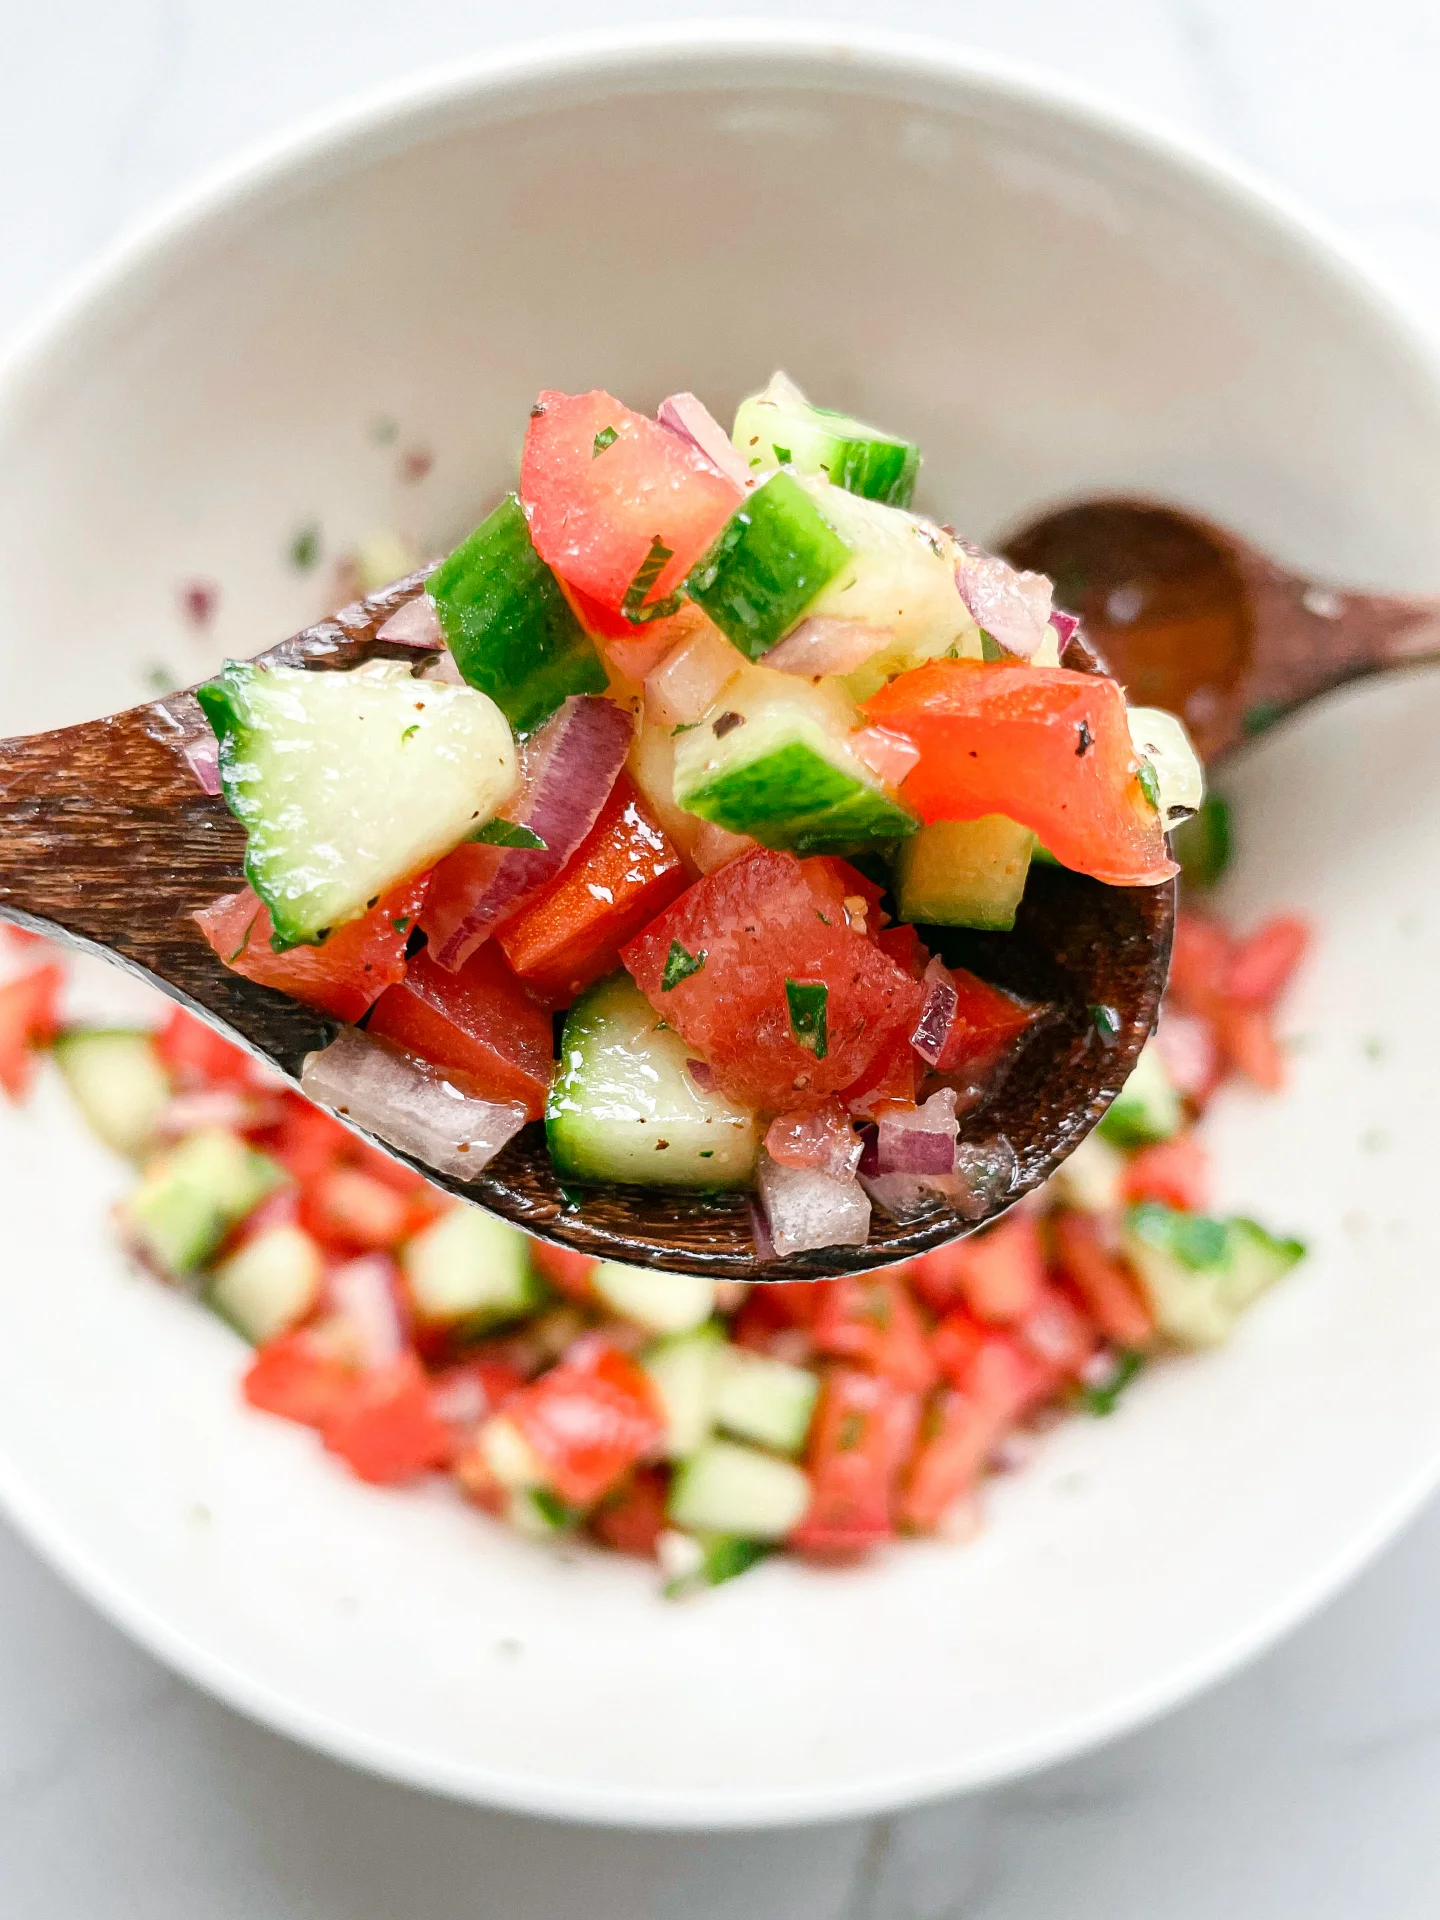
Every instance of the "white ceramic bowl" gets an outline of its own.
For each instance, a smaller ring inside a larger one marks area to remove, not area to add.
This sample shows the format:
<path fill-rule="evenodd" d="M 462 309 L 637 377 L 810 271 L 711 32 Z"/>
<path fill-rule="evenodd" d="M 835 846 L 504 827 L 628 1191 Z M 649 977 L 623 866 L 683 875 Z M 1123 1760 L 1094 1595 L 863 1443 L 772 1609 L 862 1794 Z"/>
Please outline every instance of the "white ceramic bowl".
<path fill-rule="evenodd" d="M 691 385 L 721 414 L 781 363 L 817 395 L 913 433 L 926 447 L 926 502 L 980 536 L 1052 496 L 1115 485 L 1185 499 L 1294 561 L 1355 580 L 1440 587 L 1440 376 L 1426 347 L 1338 246 L 1229 169 L 1067 91 L 958 52 L 844 35 L 748 28 L 566 45 L 485 63 L 372 100 L 231 174 L 122 250 L 11 361 L 0 385 L 0 722 L 10 732 L 132 701 L 155 660 L 191 679 L 210 661 L 177 617 L 176 585 L 198 574 L 222 583 L 217 647 L 249 652 L 316 612 L 321 588 L 284 562 L 294 528 L 317 519 L 329 545 L 396 524 L 427 546 L 451 538 L 511 473 L 534 390 L 604 384 L 640 405 Z M 1273 741 L 1232 779 L 1244 826 L 1230 904 L 1315 911 L 1325 932 L 1292 1011 L 1305 1043 L 1283 1104 L 1228 1098 L 1215 1127 L 1225 1197 L 1311 1239 L 1314 1257 L 1253 1313 L 1228 1352 L 1155 1368 L 1111 1422 L 1074 1422 L 1045 1440 L 1034 1468 L 997 1486 L 977 1545 L 905 1545 L 843 1574 L 776 1562 L 697 1605 L 667 1607 L 639 1566 L 509 1539 L 443 1493 L 378 1494 L 342 1477 L 306 1435 L 238 1407 L 239 1346 L 221 1324 L 121 1268 L 104 1223 L 123 1173 L 82 1135 L 53 1084 L 25 1114 L 1 1114 L 0 1495 L 28 1534 L 95 1602 L 173 1664 L 244 1710 L 355 1763 L 479 1801 L 618 1823 L 715 1825 L 795 1821 L 896 1805 L 1052 1761 L 1157 1712 L 1255 1650 L 1349 1574 L 1433 1484 L 1440 1461 L 1440 1288 L 1424 1123 L 1435 1080 L 1436 909 L 1406 893 L 1440 854 L 1439 686 L 1418 678 L 1355 695 Z M 383 415 L 437 456 L 429 479 L 406 485 L 368 430 Z"/>

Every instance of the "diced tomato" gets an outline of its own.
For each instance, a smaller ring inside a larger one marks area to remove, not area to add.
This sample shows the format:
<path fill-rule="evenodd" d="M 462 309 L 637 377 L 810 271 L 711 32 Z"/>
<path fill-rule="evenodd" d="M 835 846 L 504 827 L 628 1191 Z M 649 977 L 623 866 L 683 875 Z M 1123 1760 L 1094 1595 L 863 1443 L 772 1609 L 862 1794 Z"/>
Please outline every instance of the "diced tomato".
<path fill-rule="evenodd" d="M 921 941 L 914 927 L 907 922 L 882 929 L 873 936 L 881 950 L 917 980 L 923 976 L 931 956 Z"/>
<path fill-rule="evenodd" d="M 1270 1008 L 1227 1006 L 1216 1016 L 1216 1032 L 1222 1053 L 1228 1065 L 1265 1092 L 1278 1092 L 1284 1087 L 1286 1076 L 1285 1057 L 1273 1029 L 1273 1017 Z"/>
<path fill-rule="evenodd" d="M 3 932 L 9 944 L 19 951 L 29 951 L 33 954 L 33 949 L 46 947 L 50 944 L 43 935 L 26 928 L 8 922 L 3 924 Z"/>
<path fill-rule="evenodd" d="M 845 1107 L 834 1097 L 822 1105 L 777 1116 L 767 1129 L 764 1148 L 774 1162 L 796 1170 L 824 1172 L 841 1179 L 852 1173 L 859 1156 L 859 1143 Z"/>
<path fill-rule="evenodd" d="M 233 971 L 343 1020 L 357 1022 L 385 988 L 404 978 L 406 944 L 424 899 L 429 876 L 420 876 L 389 892 L 364 917 L 337 928 L 320 946 L 299 946 L 277 954 L 269 944 L 273 928 L 268 908 L 249 887 L 217 900 L 192 916 L 217 956 Z"/>
<path fill-rule="evenodd" d="M 1234 944 L 1227 930 L 1218 923 L 1192 912 L 1183 912 L 1177 916 L 1167 987 L 1167 999 L 1183 1011 L 1212 1019 L 1225 1001 Z"/>
<path fill-rule="evenodd" d="M 981 1320 L 1002 1323 L 1018 1321 L 1040 1304 L 1044 1288 L 1044 1263 L 1038 1227 L 1031 1214 L 1013 1211 L 989 1230 L 955 1240 L 915 1260 L 911 1287 L 939 1314 L 961 1303 Z"/>
<path fill-rule="evenodd" d="M 589 1521 L 590 1530 L 603 1544 L 618 1552 L 644 1558 L 654 1558 L 658 1536 L 665 1529 L 669 1476 L 663 1469 L 651 1467 L 639 1469 L 596 1508 Z"/>
<path fill-rule="evenodd" d="M 846 925 L 843 884 L 831 863 L 758 847 L 698 881 L 621 953 L 621 958 L 658 1012 L 710 1064 L 723 1091 L 746 1106 L 773 1113 L 822 1103 L 828 1095 L 850 1087 L 891 1047 L 909 1039 L 924 995 L 918 983 L 868 938 Z M 796 1034 L 786 985 L 825 987 L 824 1036 Z M 693 960 L 704 956 L 703 964 L 668 989 L 663 982 L 676 945 Z"/>
<path fill-rule="evenodd" d="M 1092 1318 L 1104 1336 L 1120 1348 L 1143 1349 L 1150 1345 L 1155 1333 L 1153 1315 L 1127 1267 L 1105 1244 L 1100 1225 L 1093 1216 L 1063 1208 L 1052 1217 L 1053 1246 L 1059 1270 L 1085 1303 Z"/>
<path fill-rule="evenodd" d="M 358 1477 L 373 1484 L 400 1484 L 450 1464 L 455 1452 L 455 1434 L 435 1409 L 430 1383 L 415 1355 L 408 1353 L 384 1369 L 358 1376 L 351 1388 L 323 1422 L 322 1435 L 325 1447 L 345 1460 Z"/>
<path fill-rule="evenodd" d="M 809 1333 L 823 1305 L 823 1288 L 811 1282 L 759 1283 L 750 1289 L 729 1329 L 734 1342 L 748 1349 L 803 1363 L 814 1353 Z"/>
<path fill-rule="evenodd" d="M 936 1380 L 937 1366 L 928 1346 L 926 1326 L 902 1279 L 887 1271 L 838 1278 L 814 1284 L 824 1296 L 812 1330 L 817 1351 L 851 1361 L 889 1378 L 908 1391 L 923 1392 Z"/>
<path fill-rule="evenodd" d="M 433 1409 L 460 1443 L 469 1443 L 482 1422 L 502 1407 L 525 1383 L 525 1376 L 498 1356 L 487 1354 L 462 1360 L 431 1374 L 430 1383 Z"/>
<path fill-rule="evenodd" d="M 908 1033 L 895 1029 L 858 1078 L 840 1091 L 839 1100 L 850 1113 L 862 1118 L 876 1118 L 883 1107 L 892 1102 L 917 1103 L 925 1065 L 911 1046 Z"/>
<path fill-rule="evenodd" d="M 999 812 L 1033 829 L 1061 863 L 1114 885 L 1148 885 L 1179 872 L 1167 851 L 1160 815 L 1140 786 L 1122 691 L 1115 681 L 1065 669 L 944 659 L 901 674 L 864 704 L 868 718 L 910 738 L 922 757 L 901 788 L 902 796 L 927 821 L 972 819 Z"/>
<path fill-rule="evenodd" d="M 52 962 L 15 977 L 0 987 L 0 1085 L 12 1100 L 22 1100 L 30 1089 L 34 1071 L 33 1050 L 50 1043 L 58 1028 L 58 996 L 63 983 L 63 970 Z"/>
<path fill-rule="evenodd" d="M 885 890 L 849 862 L 836 855 L 812 856 L 810 871 L 827 875 L 838 889 L 848 919 L 854 921 L 858 917 L 865 921 L 863 931 L 873 939 L 884 930 L 881 924 L 887 917 L 881 908 Z"/>
<path fill-rule="evenodd" d="M 555 1005 L 567 1005 L 578 993 L 618 965 L 621 946 L 682 893 L 689 877 L 683 860 L 626 773 L 621 773 L 592 829 L 561 873 L 497 930 L 494 938 L 523 982 Z"/>
<path fill-rule="evenodd" d="M 1141 1148 L 1130 1159 L 1123 1174 L 1122 1191 L 1126 1202 L 1157 1201 L 1183 1211 L 1206 1212 L 1211 1200 L 1211 1170 L 1209 1157 L 1194 1132 L 1185 1132 L 1168 1140 Z"/>
<path fill-rule="evenodd" d="M 305 1186 L 300 1199 L 300 1221 L 307 1231 L 327 1249 L 342 1256 L 395 1248 L 411 1229 L 411 1209 L 405 1197 L 359 1168 L 338 1165 L 318 1175 Z"/>
<path fill-rule="evenodd" d="M 258 1069 L 251 1057 L 208 1025 L 177 1006 L 154 1038 L 161 1061 L 179 1090 L 225 1087 L 245 1088 L 256 1084 Z"/>
<path fill-rule="evenodd" d="M 1232 955 L 1225 982 L 1226 995 L 1231 1002 L 1249 1008 L 1272 1008 L 1305 955 L 1312 934 L 1306 921 L 1296 916 L 1275 916 L 1240 942 Z"/>
<path fill-rule="evenodd" d="M 1021 1000 L 964 969 L 952 969 L 951 976 L 956 995 L 956 1006 L 936 1070 L 941 1074 L 978 1073 L 1004 1055 L 1039 1016 L 1041 1009 Z"/>
<path fill-rule="evenodd" d="M 932 1335 L 932 1349 L 936 1361 L 949 1383 L 975 1400 L 995 1409 L 1003 1424 L 1008 1424 L 1051 1395 L 1057 1383 L 1056 1370 L 1013 1334 L 986 1327 L 961 1308 L 948 1313 Z"/>
<path fill-rule="evenodd" d="M 404 981 L 387 989 L 376 1003 L 366 1031 L 432 1063 L 464 1091 L 484 1100 L 522 1102 L 530 1121 L 542 1116 L 553 1067 L 552 1019 L 517 979 L 493 939 L 479 947 L 457 972 L 439 967 L 423 952 L 414 957 Z"/>
<path fill-rule="evenodd" d="M 357 1379 L 356 1369 L 325 1349 L 305 1330 L 283 1333 L 257 1349 L 241 1384 L 244 1398 L 252 1407 L 304 1425 L 322 1428 L 350 1397 Z"/>
<path fill-rule="evenodd" d="M 1013 1328 L 1014 1335 L 1051 1375 L 1048 1391 L 1065 1378 L 1078 1378 L 1099 1344 L 1098 1331 L 1078 1300 L 1046 1279 L 1042 1295 L 1035 1307 Z"/>
<path fill-rule="evenodd" d="M 282 1114 L 279 1124 L 256 1136 L 256 1143 L 281 1163 L 297 1182 L 304 1185 L 319 1177 L 332 1166 L 348 1156 L 352 1148 L 360 1144 L 340 1122 L 296 1093 L 286 1090 L 281 1094 Z"/>
<path fill-rule="evenodd" d="M 536 550 L 556 574 L 610 612 L 619 612 L 642 569 L 660 562 L 646 597 L 653 604 L 672 592 L 713 542 L 743 495 L 688 442 L 599 390 L 575 396 L 545 390 L 534 405 L 521 462 L 520 494 Z"/>
<path fill-rule="evenodd" d="M 599 1264 L 598 1260 L 568 1248 L 535 1239 L 530 1242 L 530 1253 L 535 1266 L 546 1280 L 556 1291 L 581 1304 L 594 1305 L 595 1297 L 590 1284 L 590 1276 Z"/>
<path fill-rule="evenodd" d="M 988 1460 L 1009 1424 L 999 1409 L 949 1387 L 941 1389 L 928 1404 L 922 1418 L 920 1440 L 903 1483 L 898 1508 L 899 1523 L 904 1530 L 920 1533 L 935 1532 L 955 1508 L 970 1495 L 983 1476 Z"/>
<path fill-rule="evenodd" d="M 893 1534 L 892 1499 L 897 1476 L 913 1445 L 923 1404 L 921 1396 L 882 1376 L 836 1365 L 826 1372 L 812 1427 L 806 1460 L 812 1483 L 811 1505 L 788 1541 L 800 1551 L 824 1555 L 853 1555 Z"/>
<path fill-rule="evenodd" d="M 659 1444 L 664 1432 L 664 1420 L 647 1376 L 634 1360 L 597 1334 L 576 1342 L 561 1362 L 513 1397 L 504 1410 L 543 1462 L 553 1490 L 570 1505 L 588 1506 L 611 1488 L 625 1472 Z"/>
<path fill-rule="evenodd" d="M 675 613 L 640 625 L 603 606 L 561 579 L 560 586 L 587 632 L 596 640 L 612 672 L 638 687 L 672 648 L 710 622 L 695 602 L 685 601 Z"/>

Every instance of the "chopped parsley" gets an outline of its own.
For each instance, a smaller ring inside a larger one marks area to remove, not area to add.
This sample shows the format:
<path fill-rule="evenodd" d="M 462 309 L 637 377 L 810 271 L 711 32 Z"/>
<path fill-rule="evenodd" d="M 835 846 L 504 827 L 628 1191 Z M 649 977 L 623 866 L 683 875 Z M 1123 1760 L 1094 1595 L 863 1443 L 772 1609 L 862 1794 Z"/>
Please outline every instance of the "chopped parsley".
<path fill-rule="evenodd" d="M 312 522 L 297 531 L 290 544 L 288 555 L 290 563 L 297 571 L 307 572 L 313 569 L 321 555 L 321 532 L 318 523 Z"/>
<path fill-rule="evenodd" d="M 391 920 L 392 930 L 398 934 L 407 934 L 412 923 L 410 915 Z"/>
<path fill-rule="evenodd" d="M 1005 650 L 989 632 L 982 628 L 980 634 L 982 649 L 982 659 L 987 663 L 1001 663 L 1006 656 Z"/>
<path fill-rule="evenodd" d="M 493 818 L 469 837 L 475 843 L 507 848 L 530 849 L 546 849 L 547 843 L 530 828 L 504 819 Z"/>
<path fill-rule="evenodd" d="M 673 552 L 655 535 L 645 559 L 624 595 L 621 610 L 625 619 L 633 624 L 643 624 L 672 615 L 681 605 L 681 595 L 675 592 L 650 606 L 645 605 L 646 600 L 669 561 L 673 558 Z"/>
<path fill-rule="evenodd" d="M 781 446 L 777 443 L 772 443 L 772 450 L 777 461 L 783 465 L 791 463 L 793 458 L 791 449 Z"/>
<path fill-rule="evenodd" d="M 1161 799 L 1159 779 L 1153 764 L 1148 760 L 1142 760 L 1137 771 L 1137 780 L 1148 802 L 1158 813 Z"/>
<path fill-rule="evenodd" d="M 1193 1271 L 1213 1270 L 1229 1265 L 1230 1239 L 1227 1223 L 1207 1216 L 1182 1212 L 1158 1202 L 1145 1202 L 1130 1209 L 1127 1223 L 1131 1231 L 1147 1243 L 1170 1255 Z"/>
<path fill-rule="evenodd" d="M 1104 1004 L 1092 1004 L 1088 1009 L 1091 1022 L 1097 1034 L 1107 1045 L 1112 1044 L 1119 1034 L 1121 1027 L 1120 1015 L 1115 1008 Z"/>
<path fill-rule="evenodd" d="M 662 973 L 661 992 L 670 992 L 680 983 L 700 971 L 706 962 L 707 952 L 703 949 L 692 956 L 678 940 L 672 940 Z"/>
<path fill-rule="evenodd" d="M 613 426 L 607 425 L 594 436 L 592 452 L 592 459 L 597 457 L 610 447 L 618 438 L 618 432 Z"/>
<path fill-rule="evenodd" d="M 419 723 L 415 723 L 403 730 L 401 737 L 402 743 L 407 740 L 419 731 Z"/>
<path fill-rule="evenodd" d="M 828 988 L 824 983 L 798 982 L 786 977 L 785 990 L 791 1029 L 797 1044 L 813 1053 L 818 1060 L 826 1058 L 828 1051 L 827 1020 Z"/>
<path fill-rule="evenodd" d="M 1087 1385 L 1082 1388 L 1081 1401 L 1086 1410 L 1096 1417 L 1106 1417 L 1114 1411 L 1120 1395 L 1141 1370 L 1144 1364 L 1144 1356 L 1139 1351 L 1124 1349 L 1114 1356 L 1114 1370 L 1104 1385 Z"/>
<path fill-rule="evenodd" d="M 572 1525 L 578 1517 L 577 1510 L 567 1505 L 550 1488 L 540 1486 L 529 1489 L 530 1499 L 536 1511 L 549 1526 L 558 1530 Z"/>

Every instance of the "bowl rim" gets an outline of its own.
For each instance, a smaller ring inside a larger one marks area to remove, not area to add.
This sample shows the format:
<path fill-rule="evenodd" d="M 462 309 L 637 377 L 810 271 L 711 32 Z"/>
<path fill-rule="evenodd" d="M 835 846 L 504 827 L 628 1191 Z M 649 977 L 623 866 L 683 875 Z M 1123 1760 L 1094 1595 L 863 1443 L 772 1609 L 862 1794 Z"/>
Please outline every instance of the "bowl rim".
<path fill-rule="evenodd" d="M 11 337 L 0 354 L 0 432 L 5 408 L 90 314 L 219 220 L 242 217 L 272 192 L 423 127 L 430 112 L 503 96 L 510 89 L 603 84 L 648 72 L 661 79 L 749 57 L 812 72 L 828 61 L 847 89 L 926 82 L 974 88 L 1147 154 L 1308 256 L 1380 324 L 1440 393 L 1440 343 L 1422 320 L 1417 300 L 1320 214 L 1188 129 L 1111 99 L 1099 90 L 1004 56 L 929 36 L 839 24 L 720 20 L 559 33 L 403 74 L 302 118 L 208 170 L 125 230 Z M 549 1781 L 436 1759 L 421 1750 L 356 1730 L 254 1677 L 194 1639 L 120 1579 L 0 1451 L 0 1506 L 42 1560 L 150 1653 L 229 1707 L 334 1759 L 391 1780 L 462 1801 L 525 1814 L 610 1827 L 681 1831 L 761 1829 L 885 1814 L 964 1791 L 994 1786 L 1098 1747 L 1178 1706 L 1264 1651 L 1333 1596 L 1402 1529 L 1440 1482 L 1440 1456 L 1421 1464 L 1362 1528 L 1301 1584 L 1228 1640 L 1202 1649 L 1172 1671 L 1060 1724 L 957 1764 L 879 1775 L 851 1785 L 799 1791 L 646 1792 Z"/>

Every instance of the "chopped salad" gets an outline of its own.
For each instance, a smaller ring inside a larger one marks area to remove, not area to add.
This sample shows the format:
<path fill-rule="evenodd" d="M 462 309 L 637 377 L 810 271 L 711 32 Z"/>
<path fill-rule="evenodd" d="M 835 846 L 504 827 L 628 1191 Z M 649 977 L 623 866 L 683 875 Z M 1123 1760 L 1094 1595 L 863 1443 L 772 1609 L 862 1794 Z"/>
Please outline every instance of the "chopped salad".
<path fill-rule="evenodd" d="M 1212 1211 L 1210 1166 L 1196 1126 L 1217 1088 L 1234 1075 L 1272 1091 L 1284 1075 L 1274 1010 L 1307 945 L 1304 922 L 1282 916 L 1237 940 L 1214 915 L 1187 909 L 1180 918 L 1170 989 L 1158 1031 L 1107 1117 L 1043 1190 L 991 1227 L 899 1267 L 823 1281 L 748 1286 L 597 1262 L 539 1242 L 445 1193 L 377 1151 L 180 1009 L 152 1030 L 65 1026 L 61 1019 L 62 964 L 22 937 L 21 970 L 0 987 L 0 1086 L 18 1100 L 48 1051 L 96 1133 L 138 1169 L 116 1218 L 123 1245 L 155 1275 L 219 1313 L 252 1347 L 241 1389 L 250 1407 L 312 1428 L 330 1454 L 368 1482 L 393 1486 L 445 1473 L 468 1500 L 533 1537 L 583 1537 L 654 1562 L 674 1596 L 726 1581 L 776 1551 L 846 1561 L 900 1535 L 969 1536 L 987 1476 L 1021 1465 L 1038 1429 L 1066 1413 L 1107 1416 L 1136 1372 L 1167 1351 L 1223 1341 L 1240 1313 L 1302 1255 L 1299 1243 Z M 1195 854 L 1214 869 L 1214 815 Z M 821 1136 L 825 1120 L 791 1121 Z"/>
<path fill-rule="evenodd" d="M 1112 886 L 1159 885 L 1177 872 L 1165 836 L 1201 806 L 1200 768 L 1178 721 L 1156 710 L 1129 710 L 1115 681 L 1061 663 L 1077 623 L 1052 607 L 1049 581 L 1016 570 L 911 509 L 921 453 L 910 442 L 817 406 L 780 374 L 723 429 L 691 393 L 671 396 L 652 419 L 605 393 L 542 392 L 531 410 L 516 490 L 403 598 L 378 635 L 393 655 L 343 673 L 233 660 L 197 693 L 216 740 L 192 761 L 246 828 L 245 885 L 195 916 L 223 964 L 347 1023 L 334 1045 L 311 1057 L 301 1085 L 314 1097 L 450 1176 L 474 1178 L 525 1124 L 543 1121 L 552 1164 L 566 1189 L 618 1183 L 704 1190 L 752 1189 L 762 1254 L 866 1244 L 873 1204 L 902 1221 L 946 1204 L 978 1218 L 1006 1173 L 960 1138 L 963 1117 L 983 1102 L 1045 1011 L 940 958 L 938 928 L 1012 929 L 1032 859 L 1049 858 Z"/>

